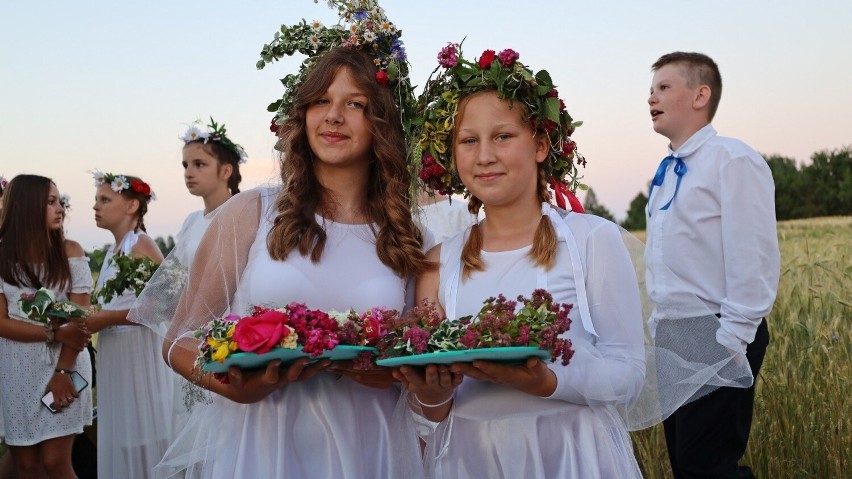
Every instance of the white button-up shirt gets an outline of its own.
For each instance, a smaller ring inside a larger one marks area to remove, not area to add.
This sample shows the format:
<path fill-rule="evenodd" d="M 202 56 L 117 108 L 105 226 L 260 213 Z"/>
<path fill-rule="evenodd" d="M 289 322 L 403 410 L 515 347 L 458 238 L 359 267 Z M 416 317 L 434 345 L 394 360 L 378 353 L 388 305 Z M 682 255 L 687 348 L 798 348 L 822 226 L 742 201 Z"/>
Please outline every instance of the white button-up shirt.
<path fill-rule="evenodd" d="M 777 238 L 774 202 L 774 181 L 766 161 L 755 151 L 739 140 L 717 136 L 715 129 L 709 124 L 691 136 L 677 151 L 668 153 L 684 160 L 687 168 L 676 197 L 667 210 L 660 210 L 674 195 L 677 179 L 673 171 L 675 161 L 670 162 L 662 186 L 654 188 L 647 210 L 647 241 L 645 253 L 646 286 L 654 308 L 651 323 L 664 319 L 677 319 L 672 312 L 677 311 L 685 317 L 702 315 L 708 311 L 684 310 L 691 307 L 685 298 L 698 298 L 711 313 L 721 315 L 721 327 L 717 333 L 719 343 L 736 350 L 744 350 L 745 345 L 752 342 L 761 319 L 771 311 L 776 295 L 780 272 L 780 256 Z"/>

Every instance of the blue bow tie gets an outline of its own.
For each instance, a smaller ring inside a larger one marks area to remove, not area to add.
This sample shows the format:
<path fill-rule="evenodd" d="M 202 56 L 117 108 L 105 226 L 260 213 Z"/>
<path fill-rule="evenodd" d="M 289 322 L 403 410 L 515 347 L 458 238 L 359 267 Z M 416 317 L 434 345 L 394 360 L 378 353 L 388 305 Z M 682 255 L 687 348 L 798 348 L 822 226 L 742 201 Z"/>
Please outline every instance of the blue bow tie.
<path fill-rule="evenodd" d="M 667 210 L 672 203 L 679 189 L 682 178 L 687 171 L 687 167 L 683 160 L 670 155 L 663 159 L 651 183 L 649 194 L 648 196 L 649 206 L 648 215 L 651 216 L 650 203 L 651 196 L 655 187 L 657 186 L 661 186 L 664 180 L 666 171 L 670 163 L 674 160 L 675 164 L 673 170 L 677 177 L 677 179 L 675 191 L 672 197 L 660 210 Z"/>

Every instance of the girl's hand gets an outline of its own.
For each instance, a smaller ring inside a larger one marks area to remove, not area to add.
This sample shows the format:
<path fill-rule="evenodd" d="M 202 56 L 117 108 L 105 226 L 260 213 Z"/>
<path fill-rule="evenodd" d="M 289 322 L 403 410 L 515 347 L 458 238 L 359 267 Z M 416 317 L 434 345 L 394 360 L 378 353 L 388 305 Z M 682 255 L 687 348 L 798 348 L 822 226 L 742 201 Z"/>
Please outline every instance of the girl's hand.
<path fill-rule="evenodd" d="M 66 374 L 54 373 L 47 385 L 46 390 L 53 393 L 54 401 L 54 406 L 57 413 L 61 412 L 63 408 L 70 406 L 73 402 L 79 396 L 69 375 Z"/>
<path fill-rule="evenodd" d="M 326 371 L 345 376 L 365 386 L 380 389 L 388 389 L 393 384 L 394 380 L 392 369 L 373 365 L 368 369 L 355 369 L 352 361 L 334 361 L 326 370 Z"/>
<path fill-rule="evenodd" d="M 91 334 L 83 322 L 69 322 L 58 327 L 55 331 L 54 339 L 60 342 L 64 345 L 78 352 L 82 351 L 91 339 Z"/>
<path fill-rule="evenodd" d="M 437 404 L 445 402 L 453 393 L 455 388 L 463 381 L 463 375 L 452 371 L 445 365 L 428 365 L 424 367 L 415 367 L 406 365 L 393 370 L 393 377 L 400 381 L 405 388 L 416 395 L 421 404 Z"/>
<path fill-rule="evenodd" d="M 555 374 L 538 358 L 528 358 L 524 364 L 505 364 L 478 360 L 471 363 L 455 363 L 450 368 L 453 373 L 460 374 L 482 381 L 487 381 L 516 389 L 529 394 L 544 397 L 552 395 L 556 388 L 557 382 Z"/>
<path fill-rule="evenodd" d="M 287 366 L 282 366 L 280 360 L 272 361 L 268 364 L 265 370 L 254 372 L 247 371 L 236 367 L 230 367 L 228 373 L 229 384 L 225 385 L 226 390 L 222 394 L 230 399 L 243 404 L 255 403 L 263 399 L 276 390 L 289 383 L 303 381 L 326 369 L 332 362 L 326 359 L 309 365 L 309 358 L 302 358 Z"/>

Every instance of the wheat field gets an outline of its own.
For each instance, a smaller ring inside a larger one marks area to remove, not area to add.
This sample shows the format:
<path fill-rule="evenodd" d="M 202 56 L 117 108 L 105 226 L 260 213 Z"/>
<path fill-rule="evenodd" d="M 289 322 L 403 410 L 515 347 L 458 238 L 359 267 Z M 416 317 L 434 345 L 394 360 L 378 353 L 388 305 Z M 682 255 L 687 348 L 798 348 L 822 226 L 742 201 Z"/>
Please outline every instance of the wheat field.
<path fill-rule="evenodd" d="M 852 383 L 852 217 L 835 217 L 781 222 L 778 227 L 782 264 L 778 296 L 773 310 L 767 319 L 772 337 L 757 383 L 754 420 L 747 452 L 742 463 L 750 465 L 758 478 L 812 478 L 827 479 L 852 477 Z M 662 430 L 660 425 L 633 434 L 635 452 L 647 479 L 671 478 Z"/>

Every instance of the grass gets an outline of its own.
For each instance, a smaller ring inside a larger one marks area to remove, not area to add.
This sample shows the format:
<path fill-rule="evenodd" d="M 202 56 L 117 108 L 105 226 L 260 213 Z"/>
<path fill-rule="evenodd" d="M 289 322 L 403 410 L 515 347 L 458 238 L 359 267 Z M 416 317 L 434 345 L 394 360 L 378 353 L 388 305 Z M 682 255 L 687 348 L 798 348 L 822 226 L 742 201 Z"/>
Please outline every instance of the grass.
<path fill-rule="evenodd" d="M 852 466 L 852 217 L 835 217 L 781 222 L 778 226 L 782 263 L 778 297 L 772 312 L 767 319 L 772 337 L 758 380 L 754 418 L 749 445 L 743 463 L 750 465 L 758 477 L 827 479 L 849 477 L 847 470 Z M 635 453 L 648 479 L 671 478 L 662 430 L 660 425 L 633 434 Z"/>

